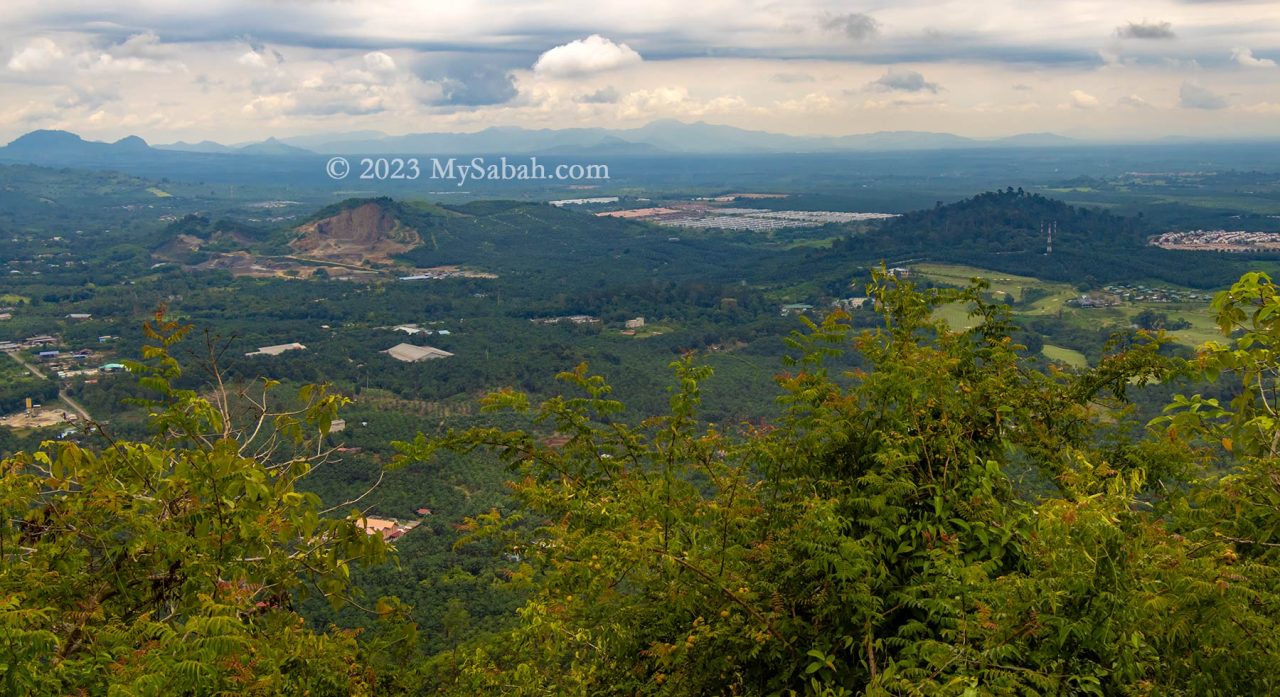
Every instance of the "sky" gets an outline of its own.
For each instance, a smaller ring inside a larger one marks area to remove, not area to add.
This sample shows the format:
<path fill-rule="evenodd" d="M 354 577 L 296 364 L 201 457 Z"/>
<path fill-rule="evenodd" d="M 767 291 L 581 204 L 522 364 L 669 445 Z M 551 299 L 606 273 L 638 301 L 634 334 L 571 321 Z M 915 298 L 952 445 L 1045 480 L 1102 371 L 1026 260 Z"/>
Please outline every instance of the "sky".
<path fill-rule="evenodd" d="M 1092 139 L 1280 137 L 1280 9 L 1273 0 L 983 0 L 785 1 L 440 0 L 4 0 L 0 7 L 0 142 L 37 128 L 59 128 L 104 141 L 137 134 L 154 143 L 210 139 L 228 144 L 304 134 L 376 131 L 390 134 L 478 130 L 492 126 L 628 128 L 667 118 L 802 135 L 837 135 L 898 130 L 947 132 L 978 138 L 1041 131 Z"/>

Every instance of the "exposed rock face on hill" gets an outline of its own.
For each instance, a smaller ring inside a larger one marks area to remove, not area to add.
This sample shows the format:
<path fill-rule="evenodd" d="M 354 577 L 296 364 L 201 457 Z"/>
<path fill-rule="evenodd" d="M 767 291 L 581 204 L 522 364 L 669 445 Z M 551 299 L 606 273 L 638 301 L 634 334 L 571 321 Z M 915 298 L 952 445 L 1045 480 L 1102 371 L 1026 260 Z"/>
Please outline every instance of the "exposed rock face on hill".
<path fill-rule="evenodd" d="M 395 255 L 409 250 L 421 244 L 421 238 L 415 230 L 404 225 L 392 212 L 376 202 L 369 202 L 358 206 L 345 209 L 329 217 L 314 221 L 296 228 L 298 236 L 290 245 L 300 256 L 335 261 L 357 263 L 365 261 L 385 262 Z"/>

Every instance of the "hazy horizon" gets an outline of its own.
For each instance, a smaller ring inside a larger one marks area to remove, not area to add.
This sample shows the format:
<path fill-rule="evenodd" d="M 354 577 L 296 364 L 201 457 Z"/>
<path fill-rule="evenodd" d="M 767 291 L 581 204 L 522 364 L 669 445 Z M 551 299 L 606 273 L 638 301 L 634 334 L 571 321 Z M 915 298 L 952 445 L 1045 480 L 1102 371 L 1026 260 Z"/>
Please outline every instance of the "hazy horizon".
<path fill-rule="evenodd" d="M 697 121 L 793 135 L 840 135 L 895 131 L 930 131 L 983 139 L 1044 131 L 1087 140 L 1147 140 L 1176 135 L 1209 139 L 1280 137 L 1280 21 L 1267 3 L 1152 0 L 1116 7 L 1102 2 L 1067 2 L 1043 6 L 1001 1 L 975 6 L 956 2 L 747 4 L 723 1 L 690 6 L 683 4 L 461 2 L 428 8 L 403 0 L 377 3 L 217 0 L 194 6 L 169 0 L 145 0 L 125 9 L 87 0 L 53 4 L 14 0 L 0 10 L 0 82 L 8 98 L 0 110 L 0 141 L 42 128 L 74 131 L 88 139 L 111 141 L 134 133 L 153 143 L 208 140 L 235 143 L 298 135 L 373 130 L 389 133 L 472 132 L 493 126 L 632 128 L 660 119 Z"/>

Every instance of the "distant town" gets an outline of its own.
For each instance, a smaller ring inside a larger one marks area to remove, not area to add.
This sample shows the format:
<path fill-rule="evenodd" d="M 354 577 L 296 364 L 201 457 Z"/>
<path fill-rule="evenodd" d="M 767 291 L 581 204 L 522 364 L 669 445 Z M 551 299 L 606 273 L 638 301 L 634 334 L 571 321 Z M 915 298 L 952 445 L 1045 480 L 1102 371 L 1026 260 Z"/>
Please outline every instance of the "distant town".
<path fill-rule="evenodd" d="M 1240 253 L 1256 251 L 1271 251 L 1280 250 L 1280 233 L 1218 230 L 1193 230 L 1180 232 L 1166 232 L 1152 239 L 1151 244 L 1165 249 L 1189 251 L 1214 251 Z"/>

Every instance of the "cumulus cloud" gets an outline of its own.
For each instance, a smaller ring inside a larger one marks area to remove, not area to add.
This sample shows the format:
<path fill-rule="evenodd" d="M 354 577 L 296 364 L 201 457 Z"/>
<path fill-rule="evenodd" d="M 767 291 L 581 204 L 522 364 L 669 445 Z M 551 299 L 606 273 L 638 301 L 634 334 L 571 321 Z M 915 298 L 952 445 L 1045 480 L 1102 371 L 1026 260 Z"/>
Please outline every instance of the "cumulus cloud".
<path fill-rule="evenodd" d="M 363 56 L 363 62 L 366 69 L 375 74 L 388 74 L 393 73 L 397 70 L 397 65 L 392 57 L 386 53 L 379 51 L 367 53 Z"/>
<path fill-rule="evenodd" d="M 828 16 L 823 19 L 822 26 L 827 30 L 840 32 L 855 40 L 863 40 L 872 38 L 878 34 L 880 29 L 880 22 L 869 15 L 861 13 L 849 13 L 844 15 Z"/>
<path fill-rule="evenodd" d="M 611 86 L 607 86 L 593 92 L 577 96 L 574 100 L 580 103 L 593 104 L 607 104 L 617 102 L 620 96 L 617 90 Z"/>
<path fill-rule="evenodd" d="M 922 74 L 914 70 L 895 68 L 890 68 L 883 76 L 868 85 L 868 89 L 875 91 L 913 92 L 917 93 L 924 92 L 937 93 L 941 87 L 936 83 L 926 81 Z"/>
<path fill-rule="evenodd" d="M 1126 25 L 1116 28 L 1116 35 L 1122 38 L 1137 39 L 1169 39 L 1176 38 L 1170 22 L 1144 22 L 1138 23 L 1130 22 Z"/>
<path fill-rule="evenodd" d="M 1221 109 L 1227 106 L 1226 99 L 1192 80 L 1187 80 L 1182 83 L 1179 94 L 1179 103 L 1182 108 L 1212 110 Z"/>
<path fill-rule="evenodd" d="M 624 43 L 616 43 L 595 33 L 585 39 L 577 40 L 553 48 L 541 54 L 533 66 L 534 73 L 554 77 L 570 77 L 607 71 L 642 63 L 642 56 Z"/>
<path fill-rule="evenodd" d="M 1245 67 L 1258 68 L 1271 68 L 1276 67 L 1277 63 L 1273 59 L 1258 58 L 1254 56 L 1251 49 L 1247 48 L 1237 48 L 1232 51 L 1231 58 L 1238 64 Z"/>
<path fill-rule="evenodd" d="M 647 117 L 652 117 L 656 114 L 668 113 L 681 107 L 689 97 L 688 90 L 682 87 L 661 87 L 651 90 L 641 90 L 629 93 L 619 101 L 619 115 L 624 118 Z"/>
<path fill-rule="evenodd" d="M 1077 89 L 1069 92 L 1070 104 L 1073 108 L 1082 109 L 1093 109 L 1099 106 L 1100 102 L 1098 98 L 1082 90 Z"/>
<path fill-rule="evenodd" d="M 64 58 L 64 54 L 60 46 L 51 39 L 41 37 L 29 41 L 26 45 L 14 52 L 7 64 L 8 70 L 21 73 L 39 72 L 51 68 L 57 64 Z"/>

